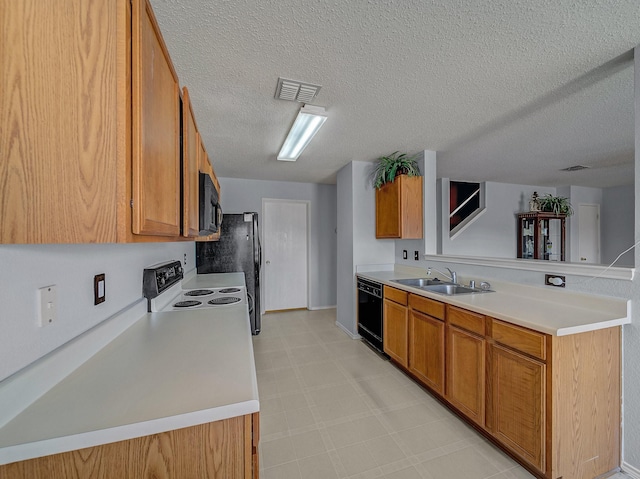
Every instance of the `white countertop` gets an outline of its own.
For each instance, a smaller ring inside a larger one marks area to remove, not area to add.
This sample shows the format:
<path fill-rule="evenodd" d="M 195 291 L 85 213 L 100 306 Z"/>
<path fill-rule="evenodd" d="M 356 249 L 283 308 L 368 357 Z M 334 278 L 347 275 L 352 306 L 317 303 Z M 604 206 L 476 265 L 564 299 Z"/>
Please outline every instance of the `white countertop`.
<path fill-rule="evenodd" d="M 243 305 L 175 312 L 147 313 L 122 333 L 0 429 L 0 464 L 133 438 L 260 411 L 252 342 L 247 306 Z M 200 287 L 216 287 L 219 282 L 228 282 L 238 286 L 237 278 L 224 278 L 220 275 L 203 275 L 191 280 Z"/>
<path fill-rule="evenodd" d="M 568 335 L 631 323 L 631 317 L 629 312 L 630 301 L 622 299 L 550 289 L 552 287 L 542 287 L 519 285 L 513 283 L 491 282 L 493 292 L 447 296 L 400 284 L 392 280 L 422 277 L 408 272 L 397 271 L 381 271 L 357 272 L 358 276 L 439 301 L 457 306 L 538 331 L 557 336 Z"/>

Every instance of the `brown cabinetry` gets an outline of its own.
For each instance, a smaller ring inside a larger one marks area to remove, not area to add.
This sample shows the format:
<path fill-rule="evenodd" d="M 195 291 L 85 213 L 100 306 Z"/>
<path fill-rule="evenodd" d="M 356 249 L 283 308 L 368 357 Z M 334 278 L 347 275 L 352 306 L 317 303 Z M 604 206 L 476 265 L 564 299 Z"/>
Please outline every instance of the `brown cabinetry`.
<path fill-rule="evenodd" d="M 385 287 L 384 316 L 385 350 L 398 365 L 410 372 L 415 379 L 436 393 L 478 429 L 516 457 L 527 468 L 536 475 L 548 479 L 589 479 L 604 475 L 619 466 L 621 430 L 621 328 L 617 327 L 562 336 L 553 336 L 394 288 Z"/>
<path fill-rule="evenodd" d="M 83 0 L 65 0 L 63 9 L 58 3 L 9 2 L 3 11 L 6 27 L 0 35 L 0 56 L 5 59 L 1 84 L 0 110 L 7 112 L 0 125 L 0 142 L 3 160 L 0 164 L 0 177 L 5 179 L 0 190 L 0 243 L 89 243 L 155 241 L 174 241 L 180 238 L 186 221 L 181 206 L 180 124 L 180 95 L 177 77 L 148 0 L 115 0 L 107 2 L 87 2 Z M 193 192 L 188 184 L 183 191 Z"/>
<path fill-rule="evenodd" d="M 545 406 L 546 390 L 546 364 L 493 343 L 490 354 L 491 359 L 489 372 L 492 389 L 492 409 L 491 422 L 488 426 L 497 439 L 540 471 L 545 470 L 545 428 L 546 410 Z"/>
<path fill-rule="evenodd" d="M 408 349 L 409 317 L 407 303 L 408 293 L 385 285 L 383 296 L 383 351 L 399 364 L 405 368 L 408 366 Z"/>
<path fill-rule="evenodd" d="M 447 361 L 445 397 L 455 407 L 480 426 L 484 426 L 485 416 L 485 389 L 486 385 L 485 374 L 486 341 L 484 337 L 485 317 L 456 307 L 447 306 Z"/>
<path fill-rule="evenodd" d="M 100 477 L 142 479 L 158 478 L 255 479 L 259 477 L 257 449 L 259 438 L 259 417 L 256 413 L 142 437 L 14 463 L 0 467 L 0 479 L 84 479 Z"/>
<path fill-rule="evenodd" d="M 376 238 L 391 238 L 414 239 L 423 237 L 423 198 L 422 194 L 423 182 L 423 177 L 410 177 L 406 175 L 399 175 L 393 182 L 384 184 L 381 188 L 376 189 Z"/>
<path fill-rule="evenodd" d="M 200 134 L 198 134 L 198 148 L 199 152 L 198 156 L 199 172 L 209 175 L 218 194 L 218 201 L 220 201 L 220 185 L 211 163 Z M 217 232 L 206 236 L 199 236 L 195 239 L 198 241 L 218 241 L 221 235 L 221 229 L 219 228 Z"/>
<path fill-rule="evenodd" d="M 199 228 L 199 218 L 198 214 L 199 202 L 199 163 L 198 165 L 200 147 L 199 142 L 200 141 L 195 118 L 187 87 L 183 87 L 183 179 L 183 219 L 182 234 L 186 237 L 194 237 L 198 236 Z"/>
<path fill-rule="evenodd" d="M 134 0 L 132 4 L 132 110 L 133 116 L 132 154 L 133 234 L 147 235 L 179 236 L 181 225 L 180 192 L 180 97 L 178 79 L 150 5 L 147 0 Z"/>
<path fill-rule="evenodd" d="M 416 378 L 439 394 L 444 394 L 445 360 L 445 347 L 444 304 L 412 294 L 409 298 L 410 311 L 409 356 L 408 369 Z"/>

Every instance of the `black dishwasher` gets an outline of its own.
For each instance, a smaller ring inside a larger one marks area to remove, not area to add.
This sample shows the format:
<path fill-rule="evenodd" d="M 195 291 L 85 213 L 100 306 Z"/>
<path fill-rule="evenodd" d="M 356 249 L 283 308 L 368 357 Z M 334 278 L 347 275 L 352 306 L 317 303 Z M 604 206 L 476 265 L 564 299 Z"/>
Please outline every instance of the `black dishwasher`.
<path fill-rule="evenodd" d="M 358 309 L 357 313 L 358 319 L 358 332 L 372 347 L 383 353 L 383 304 L 382 285 L 362 278 L 357 278 L 358 302 Z"/>

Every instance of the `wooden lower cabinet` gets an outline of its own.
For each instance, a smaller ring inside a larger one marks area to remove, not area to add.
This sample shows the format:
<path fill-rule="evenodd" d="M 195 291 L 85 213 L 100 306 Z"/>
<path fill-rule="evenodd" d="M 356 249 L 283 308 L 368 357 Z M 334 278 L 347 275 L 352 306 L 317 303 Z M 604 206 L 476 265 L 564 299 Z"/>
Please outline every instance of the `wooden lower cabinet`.
<path fill-rule="evenodd" d="M 409 316 L 407 304 L 407 293 L 396 289 L 384 286 L 383 315 L 383 351 L 404 368 L 408 368 L 408 345 L 409 323 Z"/>
<path fill-rule="evenodd" d="M 210 479 L 258 479 L 258 468 L 257 449 L 259 437 L 259 417 L 257 413 L 142 437 L 33 459 L 0 466 L 0 479 L 73 479 L 96 478 L 141 479 L 185 479 L 189 478 Z"/>
<path fill-rule="evenodd" d="M 409 371 L 424 384 L 428 386 L 440 395 L 444 394 L 445 327 L 443 321 L 417 311 L 411 310 L 410 316 Z"/>
<path fill-rule="evenodd" d="M 395 362 L 411 373 L 414 378 L 437 394 L 464 418 L 508 452 L 537 477 L 548 479 L 591 479 L 615 470 L 620 464 L 621 420 L 621 326 L 564 336 L 553 336 L 410 293 L 385 286 L 384 320 L 385 350 Z"/>
<path fill-rule="evenodd" d="M 454 326 L 447 325 L 447 351 L 446 384 L 445 396 L 448 401 L 478 425 L 484 426 L 485 412 L 485 369 L 486 343 L 484 338 Z"/>
<path fill-rule="evenodd" d="M 507 446 L 541 472 L 545 470 L 546 406 L 546 364 L 535 360 L 496 344 L 490 347 L 490 361 L 489 374 L 491 385 L 492 412 L 488 426 L 495 438 Z"/>

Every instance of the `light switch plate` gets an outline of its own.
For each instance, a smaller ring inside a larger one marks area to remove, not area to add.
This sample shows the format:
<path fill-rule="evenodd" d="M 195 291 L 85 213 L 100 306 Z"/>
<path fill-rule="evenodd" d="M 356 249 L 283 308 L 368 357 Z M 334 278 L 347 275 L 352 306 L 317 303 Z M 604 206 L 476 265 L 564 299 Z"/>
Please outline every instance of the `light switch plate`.
<path fill-rule="evenodd" d="M 39 312 L 39 326 L 42 327 L 51 324 L 57 320 L 57 289 L 56 284 L 38 289 Z"/>

